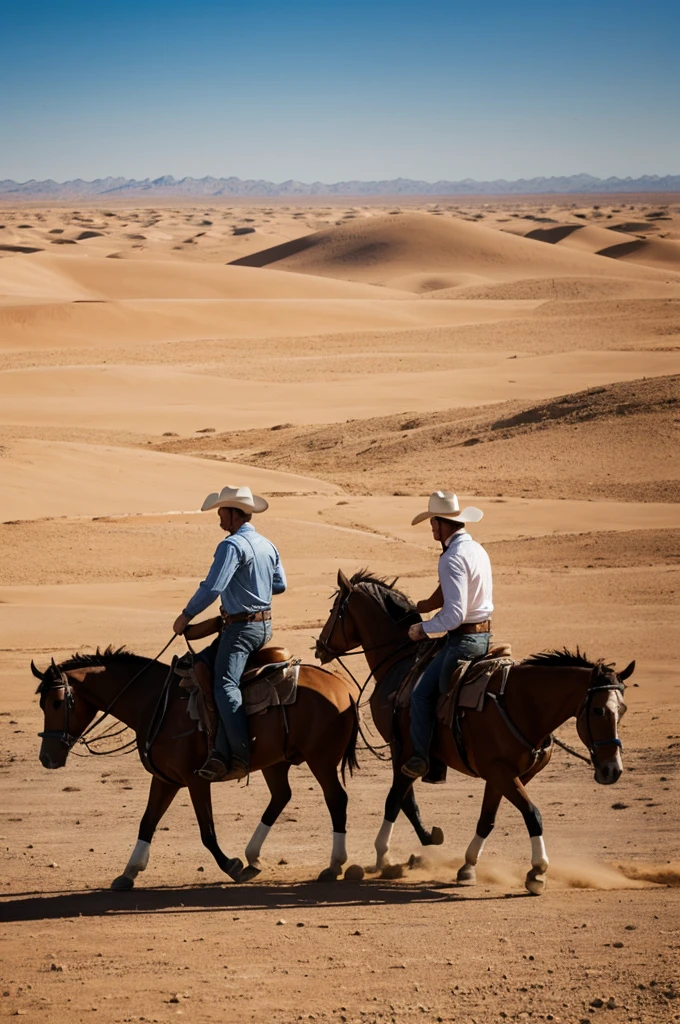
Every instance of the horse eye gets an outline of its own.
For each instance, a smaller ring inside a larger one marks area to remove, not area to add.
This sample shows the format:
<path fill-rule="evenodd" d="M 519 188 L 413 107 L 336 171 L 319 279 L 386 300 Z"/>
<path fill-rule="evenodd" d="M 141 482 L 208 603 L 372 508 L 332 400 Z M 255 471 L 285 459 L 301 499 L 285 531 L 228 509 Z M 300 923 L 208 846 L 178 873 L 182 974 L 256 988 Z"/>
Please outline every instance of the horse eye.
<path fill-rule="evenodd" d="M 63 702 L 61 699 L 55 699 L 53 702 L 53 709 L 58 710 L 61 706 Z"/>
<path fill-rule="evenodd" d="M 593 711 L 594 715 L 602 717 L 606 714 L 606 709 L 602 707 L 599 708 L 594 708 Z"/>

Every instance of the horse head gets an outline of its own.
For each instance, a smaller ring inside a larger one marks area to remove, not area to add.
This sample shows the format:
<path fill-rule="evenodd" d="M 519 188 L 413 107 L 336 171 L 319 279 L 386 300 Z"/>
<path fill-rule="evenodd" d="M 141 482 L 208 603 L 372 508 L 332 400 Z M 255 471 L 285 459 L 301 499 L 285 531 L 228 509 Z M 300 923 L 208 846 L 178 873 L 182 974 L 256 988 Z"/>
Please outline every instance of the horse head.
<path fill-rule="evenodd" d="M 409 625 L 421 619 L 413 603 L 405 594 L 395 588 L 396 579 L 391 581 L 372 575 L 368 570 L 361 570 L 348 579 L 340 569 L 337 578 L 338 586 L 330 614 L 316 643 L 316 656 L 323 664 L 359 647 L 381 647 L 391 643 L 398 644 L 407 640 Z"/>
<path fill-rule="evenodd" d="M 50 769 L 64 767 L 70 750 L 96 715 L 96 707 L 85 700 L 78 690 L 77 683 L 82 682 L 87 672 L 82 670 L 66 671 L 52 659 L 50 666 L 42 673 L 31 660 L 31 672 L 40 681 L 36 691 L 40 696 L 40 706 L 44 716 L 44 729 L 38 734 L 42 739 L 39 757 L 43 767 Z"/>
<path fill-rule="evenodd" d="M 601 785 L 611 785 L 618 781 L 623 771 L 622 756 L 622 743 L 618 736 L 618 725 L 627 708 L 624 700 L 625 682 L 633 673 L 635 666 L 634 661 L 618 674 L 611 666 L 599 665 L 593 674 L 590 685 L 577 715 L 577 730 L 580 738 L 589 751 L 595 772 L 595 780 Z"/>

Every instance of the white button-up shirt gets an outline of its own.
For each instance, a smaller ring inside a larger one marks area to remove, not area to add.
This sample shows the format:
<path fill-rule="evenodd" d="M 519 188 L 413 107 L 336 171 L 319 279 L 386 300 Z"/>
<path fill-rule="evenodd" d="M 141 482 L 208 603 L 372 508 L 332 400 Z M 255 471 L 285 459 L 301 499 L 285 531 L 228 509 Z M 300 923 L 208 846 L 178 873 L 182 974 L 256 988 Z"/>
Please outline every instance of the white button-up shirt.
<path fill-rule="evenodd" d="M 443 607 L 433 618 L 422 624 L 427 635 L 437 634 L 453 630 L 464 623 L 479 623 L 487 620 L 493 611 L 492 594 L 492 574 L 489 556 L 483 547 L 462 529 L 451 536 L 446 549 L 440 557 L 438 571 L 443 597 Z"/>

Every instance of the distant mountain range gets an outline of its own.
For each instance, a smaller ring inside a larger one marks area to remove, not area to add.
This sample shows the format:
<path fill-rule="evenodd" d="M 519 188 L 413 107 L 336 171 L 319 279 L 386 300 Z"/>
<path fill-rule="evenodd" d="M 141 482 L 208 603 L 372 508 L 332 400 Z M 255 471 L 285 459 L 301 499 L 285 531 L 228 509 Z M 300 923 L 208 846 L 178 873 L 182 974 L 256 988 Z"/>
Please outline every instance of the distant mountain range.
<path fill-rule="evenodd" d="M 340 197 L 409 196 L 444 196 L 611 193 L 634 192 L 680 192 L 680 175 L 647 175 L 637 178 L 600 178 L 584 174 L 562 177 L 538 177 L 529 179 L 482 181 L 473 180 L 428 182 L 401 178 L 381 181 L 349 181 L 327 184 L 319 182 L 307 183 L 293 180 L 277 183 L 261 180 L 242 180 L 238 178 L 186 177 L 179 179 L 167 175 L 154 179 L 105 178 L 88 181 L 77 179 L 60 183 L 53 180 L 17 182 L 10 180 L 0 180 L 0 198 L 73 200 L 97 197 L 107 198 L 186 197 L 293 197 L 316 196 Z"/>

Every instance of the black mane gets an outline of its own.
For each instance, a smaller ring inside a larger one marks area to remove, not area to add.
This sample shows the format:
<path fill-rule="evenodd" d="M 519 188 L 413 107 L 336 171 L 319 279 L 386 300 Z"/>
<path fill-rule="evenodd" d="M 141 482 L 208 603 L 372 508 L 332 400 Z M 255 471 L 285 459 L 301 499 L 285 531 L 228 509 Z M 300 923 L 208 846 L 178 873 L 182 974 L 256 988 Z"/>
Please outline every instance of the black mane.
<path fill-rule="evenodd" d="M 147 660 L 142 656 L 129 651 L 123 646 L 116 648 L 110 645 L 102 651 L 99 646 L 93 654 L 87 654 L 80 652 L 75 653 L 68 659 L 56 665 L 58 670 L 67 672 L 74 669 L 89 667 L 100 667 L 107 666 L 112 663 L 138 663 Z M 50 665 L 45 672 L 35 692 L 41 695 L 51 688 L 53 678 L 53 671 Z"/>
<path fill-rule="evenodd" d="M 408 595 L 396 588 L 397 576 L 390 581 L 385 577 L 376 576 L 366 568 L 358 571 L 350 579 L 351 584 L 356 587 L 360 587 L 375 599 L 394 622 L 402 622 L 408 617 L 412 617 L 414 621 L 419 621 L 420 617 L 415 605 Z"/>
<path fill-rule="evenodd" d="M 83 667 L 102 666 L 115 662 L 129 663 L 144 660 L 142 656 L 129 651 L 123 646 L 114 649 L 111 644 L 102 651 L 99 646 L 93 654 L 88 654 L 77 652 L 57 667 L 66 671 Z"/>
<path fill-rule="evenodd" d="M 525 659 L 526 663 L 536 665 L 558 667 L 582 667 L 594 669 L 612 668 L 611 664 L 605 664 L 603 659 L 598 659 L 595 663 L 577 648 L 575 653 L 565 647 L 561 650 L 555 649 L 534 654 Z"/>

